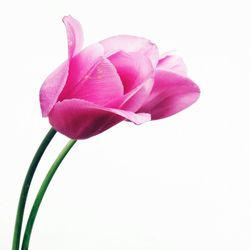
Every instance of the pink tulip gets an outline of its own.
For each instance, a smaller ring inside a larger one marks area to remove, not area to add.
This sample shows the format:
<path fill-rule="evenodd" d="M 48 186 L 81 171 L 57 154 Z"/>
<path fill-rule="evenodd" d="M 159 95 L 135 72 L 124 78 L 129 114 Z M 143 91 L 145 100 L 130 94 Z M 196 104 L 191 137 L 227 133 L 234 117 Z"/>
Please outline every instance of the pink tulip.
<path fill-rule="evenodd" d="M 184 109 L 192 104 L 198 99 L 200 91 L 196 84 L 186 77 L 186 68 L 181 58 L 171 55 L 166 55 L 159 58 L 157 46 L 148 40 L 143 38 L 125 35 L 115 36 L 89 46 L 82 50 L 83 34 L 80 23 L 70 16 L 62 18 L 67 30 L 68 43 L 68 60 L 61 64 L 45 81 L 40 90 L 40 100 L 42 115 L 49 118 L 50 123 L 56 130 L 73 139 L 85 139 L 98 134 L 124 120 L 131 121 L 136 124 L 140 124 L 150 120 L 160 119 L 174 114 Z"/>

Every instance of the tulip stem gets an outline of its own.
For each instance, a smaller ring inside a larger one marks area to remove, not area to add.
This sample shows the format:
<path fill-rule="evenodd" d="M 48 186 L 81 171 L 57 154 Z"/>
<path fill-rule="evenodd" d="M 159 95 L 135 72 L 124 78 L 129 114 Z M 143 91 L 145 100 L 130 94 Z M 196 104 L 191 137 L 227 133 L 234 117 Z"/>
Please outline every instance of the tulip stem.
<path fill-rule="evenodd" d="M 47 174 L 38 192 L 30 213 L 28 219 L 25 230 L 21 250 L 28 250 L 30 238 L 35 219 L 41 203 L 45 193 L 56 171 L 67 154 L 76 142 L 76 140 L 70 140 L 63 149 L 58 156 L 52 165 Z"/>
<path fill-rule="evenodd" d="M 14 230 L 13 240 L 12 245 L 12 250 L 17 250 L 19 249 L 20 241 L 21 231 L 23 220 L 24 211 L 26 203 L 27 197 L 32 179 L 36 170 L 38 164 L 47 147 L 51 141 L 54 136 L 56 132 L 53 128 L 51 128 L 41 143 L 34 156 L 27 172 L 22 188 L 19 199 Z"/>

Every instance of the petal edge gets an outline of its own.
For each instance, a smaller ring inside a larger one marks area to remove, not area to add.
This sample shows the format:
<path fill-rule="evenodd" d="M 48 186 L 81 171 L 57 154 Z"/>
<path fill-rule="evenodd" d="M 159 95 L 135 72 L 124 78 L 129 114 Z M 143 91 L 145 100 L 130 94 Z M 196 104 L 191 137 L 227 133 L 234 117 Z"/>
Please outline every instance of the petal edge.
<path fill-rule="evenodd" d="M 190 106 L 199 98 L 200 92 L 199 88 L 193 81 L 188 78 L 174 73 L 169 71 L 157 70 L 155 80 L 154 86 L 148 100 L 138 112 L 143 112 L 150 113 L 153 120 L 161 119 L 175 114 Z"/>
<path fill-rule="evenodd" d="M 99 42 L 103 45 L 105 52 L 106 56 L 109 56 L 119 51 L 130 52 L 138 52 L 146 56 L 150 59 L 153 66 L 154 67 L 155 67 L 158 61 L 159 57 L 158 49 L 156 45 L 147 39 L 135 36 L 127 35 L 118 35 L 106 39 Z"/>
<path fill-rule="evenodd" d="M 56 130 L 65 135 L 73 139 L 86 139 L 101 133 L 120 122 L 125 120 L 129 120 L 136 124 L 140 124 L 150 120 L 150 114 L 138 114 L 128 111 L 102 107 L 98 105 L 82 100 L 78 99 L 71 99 L 56 103 L 53 109 L 49 115 L 49 120 L 51 124 Z"/>

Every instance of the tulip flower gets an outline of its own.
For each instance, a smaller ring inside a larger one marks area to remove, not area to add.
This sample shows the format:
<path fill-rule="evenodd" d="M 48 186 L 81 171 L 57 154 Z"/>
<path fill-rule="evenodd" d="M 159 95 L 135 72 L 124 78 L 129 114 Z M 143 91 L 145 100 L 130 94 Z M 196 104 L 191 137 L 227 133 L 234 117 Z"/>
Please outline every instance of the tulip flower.
<path fill-rule="evenodd" d="M 19 250 L 22 225 L 26 201 L 30 185 L 39 162 L 49 144 L 57 131 L 70 138 L 70 140 L 53 163 L 38 192 L 30 212 L 24 233 L 21 249 L 28 250 L 31 233 L 38 210 L 48 186 L 61 162 L 78 139 L 85 139 L 97 135 L 123 121 L 129 121 L 135 124 L 141 124 L 147 121 L 161 119 L 175 114 L 191 105 L 198 99 L 200 92 L 198 87 L 192 80 L 187 77 L 185 64 L 180 57 L 169 54 L 159 55 L 157 45 L 144 38 L 127 35 L 114 36 L 83 48 L 83 33 L 80 23 L 70 15 L 63 18 L 66 29 L 68 41 L 68 59 L 47 77 L 40 90 L 40 104 L 43 118 L 47 116 L 52 127 L 40 145 L 31 163 L 24 181 L 19 200 L 13 239 L 12 250 Z"/>
<path fill-rule="evenodd" d="M 83 39 L 83 34 L 80 23 L 70 16 L 66 16 L 63 20 L 66 28 L 68 40 L 68 60 L 61 64 L 45 81 L 40 90 L 40 100 L 43 117 L 48 117 L 53 128 L 63 134 L 73 139 L 85 139 L 98 134 L 124 120 L 130 121 L 136 124 L 140 124 L 150 120 L 160 119 L 174 114 L 186 108 L 196 101 L 200 92 L 196 84 L 186 76 L 186 68 L 181 58 L 171 55 L 166 55 L 159 58 L 157 46 L 145 38 L 126 35 L 115 36 L 99 42 L 82 49 Z"/>

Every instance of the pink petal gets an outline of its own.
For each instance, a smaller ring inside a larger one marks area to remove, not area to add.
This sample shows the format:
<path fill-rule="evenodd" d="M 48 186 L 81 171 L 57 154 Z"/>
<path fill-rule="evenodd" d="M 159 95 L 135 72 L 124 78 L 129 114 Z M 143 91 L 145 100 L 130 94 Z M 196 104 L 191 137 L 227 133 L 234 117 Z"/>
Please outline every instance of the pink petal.
<path fill-rule="evenodd" d="M 153 74 L 153 69 L 151 64 L 147 57 L 139 53 L 128 53 L 121 51 L 119 51 L 108 58 L 115 67 L 122 81 L 124 88 L 124 92 L 125 94 L 129 92 L 139 85 L 147 79 Z"/>
<path fill-rule="evenodd" d="M 187 69 L 185 64 L 182 58 L 178 56 L 174 55 L 170 55 L 168 54 L 162 57 L 161 57 L 157 65 L 157 69 L 160 69 L 174 72 L 175 73 L 180 74 L 184 76 L 188 75 L 187 74 Z"/>
<path fill-rule="evenodd" d="M 60 94 L 67 80 L 68 70 L 68 62 L 64 62 L 62 65 L 57 68 L 54 72 L 49 75 L 41 87 L 39 95 L 41 108 L 43 117 L 47 116 L 56 102 L 58 97 Z"/>
<path fill-rule="evenodd" d="M 119 106 L 119 108 L 126 110 L 131 110 L 129 111 L 137 112 L 140 107 L 144 104 L 147 99 L 148 98 L 153 86 L 153 76 L 151 76 L 151 77 L 145 80 L 144 82 L 128 93 L 123 97 L 123 101 L 122 102 Z"/>
<path fill-rule="evenodd" d="M 83 34 L 79 22 L 70 16 L 62 18 L 66 28 L 68 39 L 69 59 L 61 65 L 53 72 L 49 75 L 43 84 L 40 90 L 40 104 L 43 116 L 47 116 L 56 102 L 58 98 L 66 83 L 68 75 L 69 65 L 70 60 L 73 55 L 78 52 L 83 42 Z"/>
<path fill-rule="evenodd" d="M 108 59 L 104 58 L 100 58 L 90 69 L 86 75 L 84 75 L 82 79 L 73 88 L 69 89 L 65 95 L 65 99 L 69 99 L 74 98 L 86 100 L 103 106 L 107 104 L 111 101 L 122 96 L 123 96 L 123 86 L 119 76 L 114 66 Z"/>
<path fill-rule="evenodd" d="M 161 119 L 172 115 L 186 108 L 195 102 L 198 98 L 200 94 L 200 91 L 197 85 L 188 78 L 174 73 L 169 71 L 157 70 L 156 73 L 154 86 L 151 93 L 149 98 L 143 106 L 138 112 L 143 112 L 150 113 L 152 117 L 152 120 Z"/>
<path fill-rule="evenodd" d="M 101 57 L 103 57 L 104 53 L 103 47 L 98 43 L 91 45 L 84 49 L 70 60 L 70 64 L 68 77 L 67 82 L 65 86 L 58 99 L 59 100 L 61 101 L 66 98 L 70 90 L 71 89 L 75 87 L 84 77 Z"/>
<path fill-rule="evenodd" d="M 155 67 L 158 61 L 159 55 L 157 46 L 150 41 L 146 39 L 134 36 L 124 35 L 120 35 L 118 36 L 114 36 L 106 39 L 100 42 L 104 47 L 106 56 L 109 56 L 119 51 L 130 52 L 137 52 L 141 53 L 146 56 L 151 60 L 153 67 Z"/>
<path fill-rule="evenodd" d="M 151 63 L 147 57 L 139 53 L 133 52 L 128 53 L 121 51 L 109 56 L 109 59 L 115 67 L 122 81 L 124 87 L 124 91 L 125 95 L 119 101 L 115 100 L 112 106 L 116 107 L 119 106 L 119 108 L 136 112 L 142 105 L 146 99 L 149 95 L 153 85 L 153 81 L 152 79 L 154 74 L 154 70 Z"/>
<path fill-rule="evenodd" d="M 68 47 L 69 59 L 80 51 L 83 45 L 83 33 L 81 25 L 78 21 L 71 16 L 70 15 L 64 17 L 63 20 L 64 23 L 66 28 L 68 40 Z"/>
<path fill-rule="evenodd" d="M 51 124 L 56 130 L 65 135 L 73 139 L 85 139 L 101 133 L 109 128 L 126 119 L 131 121 L 136 124 L 140 124 L 150 120 L 150 114 L 136 114 L 132 112 L 121 110 L 109 108 L 102 107 L 92 103 L 83 100 L 75 99 L 65 100 L 56 104 L 53 109 L 49 115 L 49 119 Z"/>

